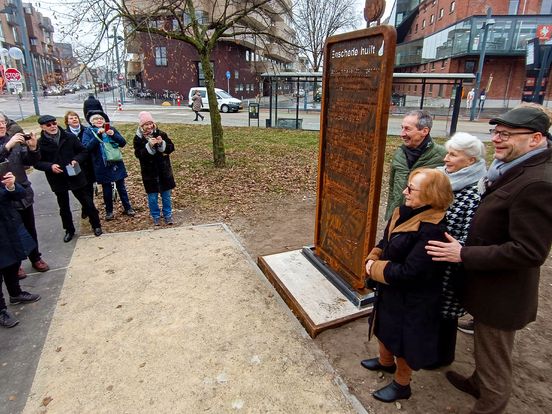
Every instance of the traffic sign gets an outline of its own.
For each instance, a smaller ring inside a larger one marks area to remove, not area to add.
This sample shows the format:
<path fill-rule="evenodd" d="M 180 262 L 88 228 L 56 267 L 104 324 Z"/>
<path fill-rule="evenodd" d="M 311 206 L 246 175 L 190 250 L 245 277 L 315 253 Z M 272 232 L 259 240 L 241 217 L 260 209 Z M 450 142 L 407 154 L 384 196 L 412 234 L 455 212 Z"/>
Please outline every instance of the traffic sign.
<path fill-rule="evenodd" d="M 230 71 L 226 71 L 226 78 L 229 80 L 231 76 L 231 72 Z"/>
<path fill-rule="evenodd" d="M 6 81 L 11 82 L 17 82 L 21 81 L 21 74 L 17 69 L 13 68 L 9 68 L 5 70 L 5 77 Z"/>

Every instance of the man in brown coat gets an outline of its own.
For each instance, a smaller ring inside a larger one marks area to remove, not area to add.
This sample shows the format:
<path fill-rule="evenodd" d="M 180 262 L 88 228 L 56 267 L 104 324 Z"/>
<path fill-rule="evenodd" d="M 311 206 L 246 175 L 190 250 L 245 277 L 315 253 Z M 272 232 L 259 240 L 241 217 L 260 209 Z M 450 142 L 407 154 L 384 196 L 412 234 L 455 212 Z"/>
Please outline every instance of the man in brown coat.
<path fill-rule="evenodd" d="M 471 413 L 501 413 L 505 411 L 511 393 L 512 383 L 512 351 L 516 332 L 535 320 L 537 312 L 540 268 L 547 258 L 552 242 L 552 149 L 549 131 L 551 120 L 540 106 L 520 106 L 488 122 L 495 126 L 490 132 L 495 151 L 494 160 L 489 169 L 481 202 L 471 223 L 465 247 L 448 235 L 449 243 L 430 241 L 426 248 L 436 261 L 462 262 L 465 269 L 464 306 L 474 317 L 474 345 L 475 371 L 468 379 L 453 371 L 447 372 L 447 379 L 457 388 L 478 398 Z"/>

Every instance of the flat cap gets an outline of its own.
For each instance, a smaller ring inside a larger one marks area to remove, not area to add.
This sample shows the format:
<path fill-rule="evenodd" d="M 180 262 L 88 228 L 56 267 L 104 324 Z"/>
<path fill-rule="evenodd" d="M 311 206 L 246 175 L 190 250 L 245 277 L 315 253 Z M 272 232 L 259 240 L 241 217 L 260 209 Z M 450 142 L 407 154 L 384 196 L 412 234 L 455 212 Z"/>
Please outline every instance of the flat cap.
<path fill-rule="evenodd" d="M 551 124 L 551 120 L 547 114 L 537 108 L 526 106 L 528 107 L 521 107 L 515 108 L 498 117 L 490 119 L 489 124 L 494 125 L 503 125 L 514 128 L 526 128 L 530 130 L 547 134 Z"/>
<path fill-rule="evenodd" d="M 56 121 L 56 117 L 55 117 L 51 115 L 43 115 L 38 118 L 38 124 L 42 125 L 47 123 L 49 122 Z"/>

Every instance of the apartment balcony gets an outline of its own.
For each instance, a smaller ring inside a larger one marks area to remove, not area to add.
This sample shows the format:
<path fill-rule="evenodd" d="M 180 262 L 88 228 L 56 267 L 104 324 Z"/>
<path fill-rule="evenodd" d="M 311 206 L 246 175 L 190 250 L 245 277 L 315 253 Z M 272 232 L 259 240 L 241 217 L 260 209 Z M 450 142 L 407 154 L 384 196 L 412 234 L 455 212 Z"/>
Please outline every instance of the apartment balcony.
<path fill-rule="evenodd" d="M 276 43 L 269 43 L 266 45 L 265 56 L 287 63 L 293 62 L 295 59 L 295 55 L 291 53 L 287 50 L 281 45 Z"/>
<path fill-rule="evenodd" d="M 282 21 L 277 21 L 271 26 L 270 30 L 270 34 L 276 37 L 290 41 L 295 37 L 295 31 L 289 26 Z"/>
<path fill-rule="evenodd" d="M 128 54 L 128 59 L 126 63 L 127 67 L 127 75 L 130 76 L 134 76 L 140 73 L 144 70 L 143 55 L 139 54 L 132 53 Z"/>
<path fill-rule="evenodd" d="M 257 36 L 251 35 L 241 35 L 235 37 L 235 43 L 243 46 L 253 50 L 257 49 L 258 45 L 258 41 Z"/>
<path fill-rule="evenodd" d="M 252 70 L 256 73 L 260 74 L 261 73 L 271 72 L 275 70 L 274 69 L 272 62 L 268 61 L 257 61 L 251 63 Z"/>
<path fill-rule="evenodd" d="M 6 14 L 6 20 L 8 24 L 9 25 L 13 27 L 18 25 L 17 21 L 15 17 L 15 15 L 11 14 Z"/>

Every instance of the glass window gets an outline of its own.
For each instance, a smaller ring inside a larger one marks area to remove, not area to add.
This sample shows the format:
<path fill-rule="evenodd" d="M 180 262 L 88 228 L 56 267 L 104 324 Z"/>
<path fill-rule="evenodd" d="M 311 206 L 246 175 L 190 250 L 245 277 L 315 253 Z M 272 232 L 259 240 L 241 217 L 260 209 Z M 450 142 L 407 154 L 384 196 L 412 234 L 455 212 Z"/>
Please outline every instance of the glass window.
<path fill-rule="evenodd" d="M 172 22 L 172 31 L 180 31 L 180 27 L 179 26 L 178 21 L 177 19 L 173 19 Z"/>
<path fill-rule="evenodd" d="M 427 20 L 423 19 L 422 24 L 422 28 L 423 30 L 426 26 L 426 21 Z"/>
<path fill-rule="evenodd" d="M 0 40 L 5 41 L 5 38 L 2 26 L 0 23 Z"/>
<path fill-rule="evenodd" d="M 519 0 L 509 0 L 508 10 L 508 14 L 511 15 L 516 15 L 518 10 L 519 2 Z"/>
<path fill-rule="evenodd" d="M 206 86 L 205 83 L 205 75 L 202 67 L 202 63 L 201 62 L 197 62 L 198 81 L 198 85 L 201 86 Z M 210 61 L 212 71 L 214 72 L 214 62 Z"/>
<path fill-rule="evenodd" d="M 245 59 L 246 61 L 250 61 L 250 57 L 249 50 L 246 50 L 245 53 Z"/>
<path fill-rule="evenodd" d="M 154 51 L 155 57 L 155 65 L 158 66 L 167 66 L 167 52 L 166 47 L 155 47 Z"/>
<path fill-rule="evenodd" d="M 237 79 L 239 79 L 239 71 L 237 70 L 235 70 L 234 74 L 234 78 Z"/>
<path fill-rule="evenodd" d="M 440 20 L 443 16 L 444 14 L 444 10 L 442 7 L 439 11 L 438 19 L 439 18 Z"/>
<path fill-rule="evenodd" d="M 541 14 L 552 14 L 552 0 L 542 0 L 541 9 L 540 15 Z"/>
<path fill-rule="evenodd" d="M 455 1 L 452 1 L 450 5 L 450 13 L 453 13 L 455 10 Z"/>
<path fill-rule="evenodd" d="M 430 18 L 430 24 L 433 24 L 434 22 L 434 15 L 431 15 Z"/>

